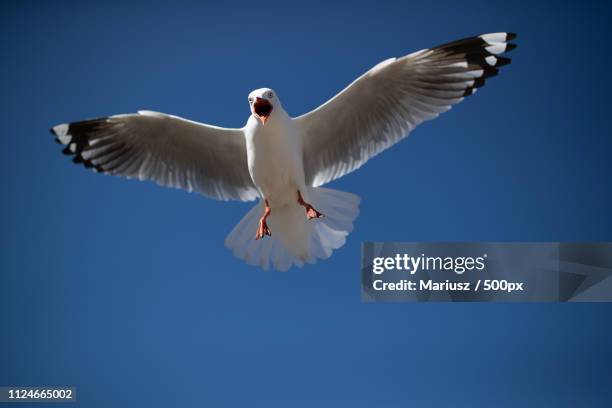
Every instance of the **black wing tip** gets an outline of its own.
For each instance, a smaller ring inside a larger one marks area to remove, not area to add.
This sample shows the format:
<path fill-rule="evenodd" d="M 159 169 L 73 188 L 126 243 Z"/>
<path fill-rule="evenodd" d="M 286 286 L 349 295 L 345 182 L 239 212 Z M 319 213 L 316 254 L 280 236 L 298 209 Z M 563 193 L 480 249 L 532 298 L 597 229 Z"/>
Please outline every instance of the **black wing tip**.
<path fill-rule="evenodd" d="M 510 64 L 512 60 L 511 59 L 506 57 L 496 56 L 496 61 L 495 66 L 496 68 L 508 65 Z"/>
<path fill-rule="evenodd" d="M 510 32 L 498 32 L 496 33 L 490 33 L 477 36 L 469 37 L 447 43 L 430 48 L 432 50 L 440 50 L 452 53 L 478 54 L 497 55 L 499 53 L 489 53 L 484 49 L 488 46 L 493 44 L 486 41 L 489 41 L 504 43 L 506 46 L 502 53 L 510 51 L 516 48 L 516 44 L 512 44 L 509 42 L 516 38 L 517 34 Z M 495 36 L 504 36 L 503 40 L 500 38 L 494 40 Z"/>
<path fill-rule="evenodd" d="M 499 74 L 499 70 L 496 69 L 491 67 L 487 67 L 485 68 L 483 74 L 477 79 L 481 79 L 484 80 L 498 75 Z"/>
<path fill-rule="evenodd" d="M 67 123 L 59 124 L 50 128 L 49 130 L 51 134 L 55 136 L 54 139 L 57 143 L 64 146 L 61 152 L 65 155 L 72 156 L 72 162 L 76 164 L 82 164 L 89 168 L 93 166 L 88 160 L 84 159 L 81 155 L 84 141 L 77 135 L 73 135 L 74 131 L 79 129 L 80 126 L 85 125 L 91 125 L 92 120 L 79 122 Z"/>
<path fill-rule="evenodd" d="M 486 82 L 484 77 L 480 77 L 475 79 L 473 84 L 469 87 L 466 88 L 463 94 L 463 97 L 466 97 L 472 95 L 476 92 L 476 89 L 481 87 L 485 85 Z"/>
<path fill-rule="evenodd" d="M 477 89 L 485 85 L 486 80 L 499 74 L 500 68 L 511 63 L 511 58 L 500 55 L 515 49 L 517 45 L 509 42 L 517 38 L 517 33 L 498 31 L 458 40 L 428 49 L 436 52 L 440 52 L 440 56 L 451 61 L 459 61 L 463 60 L 467 62 L 467 67 L 463 70 L 467 71 L 482 70 L 480 75 L 476 78 L 474 78 L 472 83 L 463 90 L 462 96 L 466 97 L 474 94 Z M 461 74 L 462 70 L 458 68 L 450 68 L 450 66 L 445 68 Z"/>
<path fill-rule="evenodd" d="M 507 43 L 504 52 L 508 52 L 513 50 L 517 48 L 517 44 L 513 43 Z"/>

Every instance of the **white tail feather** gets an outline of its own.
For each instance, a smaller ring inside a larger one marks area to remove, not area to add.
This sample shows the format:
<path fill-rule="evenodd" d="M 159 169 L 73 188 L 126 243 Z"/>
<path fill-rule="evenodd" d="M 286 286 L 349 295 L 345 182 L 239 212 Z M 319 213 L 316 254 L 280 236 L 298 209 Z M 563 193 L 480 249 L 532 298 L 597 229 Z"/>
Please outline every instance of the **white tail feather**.
<path fill-rule="evenodd" d="M 259 266 L 266 270 L 272 267 L 277 270 L 284 271 L 295 265 L 300 267 L 307 263 L 315 263 L 317 259 L 326 259 L 337 249 L 344 245 L 347 235 L 353 230 L 353 223 L 359 212 L 359 196 L 349 193 L 320 187 L 309 189 L 304 196 L 317 210 L 324 214 L 324 218 L 307 220 L 304 208 L 297 203 L 288 206 L 272 209 L 268 222 L 272 235 L 259 240 L 254 239 L 264 209 L 263 202 L 258 203 L 247 213 L 226 238 L 225 245 L 232 250 L 234 255 L 250 264 Z"/>

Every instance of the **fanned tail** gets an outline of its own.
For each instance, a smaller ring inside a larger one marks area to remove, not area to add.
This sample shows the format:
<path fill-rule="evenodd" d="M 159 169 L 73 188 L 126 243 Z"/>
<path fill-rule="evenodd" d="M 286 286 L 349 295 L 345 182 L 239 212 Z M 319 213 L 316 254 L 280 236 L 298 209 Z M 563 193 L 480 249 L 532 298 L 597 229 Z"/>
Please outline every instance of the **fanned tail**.
<path fill-rule="evenodd" d="M 263 202 L 258 203 L 247 213 L 226 238 L 225 245 L 230 248 L 235 256 L 244 260 L 249 264 L 259 266 L 266 270 L 272 268 L 281 271 L 287 271 L 293 264 L 300 267 L 307 263 L 314 263 L 319 259 L 326 259 L 337 249 L 344 245 L 346 238 L 353 228 L 353 223 L 359 213 L 360 198 L 355 194 L 320 187 L 308 189 L 306 196 L 311 204 L 326 217 L 307 221 L 303 208 L 297 204 L 273 209 L 267 221 L 273 235 L 260 240 L 253 239 L 264 209 Z"/>

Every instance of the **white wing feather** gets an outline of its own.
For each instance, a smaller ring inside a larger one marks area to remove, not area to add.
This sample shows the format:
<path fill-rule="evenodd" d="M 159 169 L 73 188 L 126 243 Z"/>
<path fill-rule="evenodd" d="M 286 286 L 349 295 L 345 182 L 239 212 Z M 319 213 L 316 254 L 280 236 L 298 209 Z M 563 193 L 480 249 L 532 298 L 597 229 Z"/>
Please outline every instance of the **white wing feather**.
<path fill-rule="evenodd" d="M 154 181 L 160 185 L 194 191 L 213 198 L 224 200 L 233 199 L 247 201 L 257 198 L 258 193 L 248 172 L 246 146 L 242 129 L 230 129 L 212 126 L 153 111 L 141 111 L 135 114 L 125 114 L 55 126 L 52 130 L 59 142 L 66 146 L 64 153 L 74 156 L 73 161 L 104 173 Z"/>
<path fill-rule="evenodd" d="M 497 55 L 515 48 L 515 44 L 506 43 L 516 37 L 512 33 L 493 33 L 457 41 L 430 49 L 422 50 L 398 59 L 392 58 L 381 62 L 327 102 L 316 109 L 295 119 L 296 124 L 301 135 L 306 182 L 316 187 L 354 171 L 371 158 L 405 137 L 422 122 L 436 117 L 475 92 L 477 88 L 483 85 L 486 78 L 496 75 L 500 66 L 508 64 L 511 60 Z"/>

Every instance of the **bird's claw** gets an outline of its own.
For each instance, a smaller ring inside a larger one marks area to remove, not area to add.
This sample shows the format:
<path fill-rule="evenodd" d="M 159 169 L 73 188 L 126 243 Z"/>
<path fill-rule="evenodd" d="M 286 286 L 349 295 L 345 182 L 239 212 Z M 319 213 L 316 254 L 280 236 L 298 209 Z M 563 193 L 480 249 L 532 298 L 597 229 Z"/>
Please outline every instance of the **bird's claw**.
<path fill-rule="evenodd" d="M 325 217 L 324 214 L 321 213 L 315 209 L 311 206 L 308 206 L 307 210 L 306 211 L 306 215 L 308 219 L 308 220 L 312 220 L 312 219 Z"/>
<path fill-rule="evenodd" d="M 270 230 L 267 225 L 267 224 L 264 220 L 260 220 L 259 228 L 258 229 L 256 234 L 255 239 L 256 240 L 262 239 L 265 236 L 271 236 L 271 234 Z"/>
<path fill-rule="evenodd" d="M 312 219 L 324 217 L 324 214 L 321 213 L 314 208 L 311 204 L 306 202 L 303 198 L 301 193 L 298 189 L 297 194 L 297 198 L 298 204 L 304 207 L 306 211 L 306 215 L 308 220 L 312 220 Z"/>

